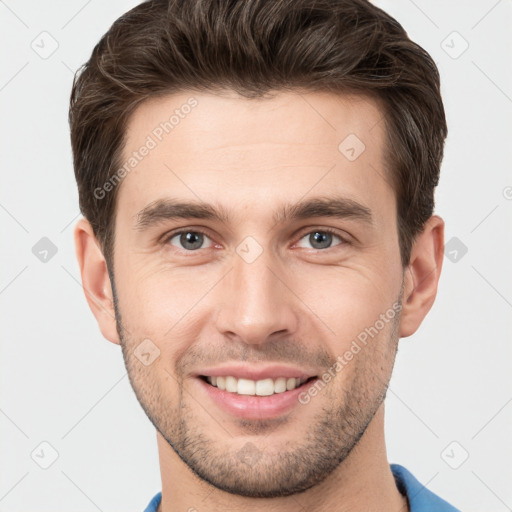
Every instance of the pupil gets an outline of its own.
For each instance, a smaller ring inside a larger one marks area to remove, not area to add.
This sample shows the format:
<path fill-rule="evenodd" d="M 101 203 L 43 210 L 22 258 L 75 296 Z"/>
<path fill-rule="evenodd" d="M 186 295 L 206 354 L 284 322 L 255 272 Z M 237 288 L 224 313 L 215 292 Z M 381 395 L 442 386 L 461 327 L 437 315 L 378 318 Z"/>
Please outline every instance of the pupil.
<path fill-rule="evenodd" d="M 329 233 L 319 232 L 315 232 L 310 235 L 310 241 L 315 248 L 324 248 L 329 247 L 331 242 L 332 235 Z M 319 243 L 320 247 L 317 246 L 315 247 L 315 243 Z"/>
<path fill-rule="evenodd" d="M 188 249 L 194 250 L 200 248 L 202 244 L 202 239 L 203 235 L 199 233 L 192 232 L 183 233 L 180 237 L 180 242 L 182 246 Z M 186 245 L 190 243 L 192 245 Z"/>

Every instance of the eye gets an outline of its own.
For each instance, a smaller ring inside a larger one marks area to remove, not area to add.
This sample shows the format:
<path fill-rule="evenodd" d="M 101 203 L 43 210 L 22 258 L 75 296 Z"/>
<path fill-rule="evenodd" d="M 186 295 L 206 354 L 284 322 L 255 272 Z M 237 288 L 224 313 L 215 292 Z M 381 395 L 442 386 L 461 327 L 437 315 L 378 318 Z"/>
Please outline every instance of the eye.
<path fill-rule="evenodd" d="M 315 230 L 310 232 L 301 238 L 301 240 L 305 240 L 313 246 L 305 248 L 311 248 L 316 250 L 320 250 L 328 248 L 332 246 L 333 239 L 338 239 L 341 243 L 335 245 L 339 245 L 342 243 L 348 243 L 342 237 L 338 235 L 333 231 L 325 229 L 320 230 Z"/>
<path fill-rule="evenodd" d="M 185 249 L 187 251 L 194 251 L 203 248 L 207 248 L 207 247 L 202 247 L 206 238 L 210 243 L 208 247 L 212 247 L 211 239 L 204 233 L 199 231 L 187 230 L 177 232 L 171 235 L 167 238 L 166 243 L 169 243 L 181 249 Z M 176 241 L 173 243 L 174 239 Z"/>

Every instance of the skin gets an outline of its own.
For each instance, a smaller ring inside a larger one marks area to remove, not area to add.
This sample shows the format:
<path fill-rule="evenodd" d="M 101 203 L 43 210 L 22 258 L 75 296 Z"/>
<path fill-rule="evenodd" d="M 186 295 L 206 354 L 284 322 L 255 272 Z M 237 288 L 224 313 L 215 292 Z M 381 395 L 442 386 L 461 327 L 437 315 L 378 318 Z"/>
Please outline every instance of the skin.
<path fill-rule="evenodd" d="M 270 99 L 250 100 L 225 90 L 222 94 L 185 92 L 145 102 L 130 117 L 124 156 L 140 147 L 155 127 L 193 96 L 199 103 L 123 180 L 118 191 L 114 257 L 115 289 L 112 284 L 103 254 L 89 223 L 82 218 L 75 227 L 76 250 L 87 300 L 106 339 L 121 345 L 130 380 L 140 402 L 157 431 L 163 494 L 160 510 L 236 511 L 361 510 L 408 511 L 407 500 L 399 493 L 387 461 L 384 433 L 384 401 L 400 337 L 413 335 L 434 303 L 442 264 L 444 224 L 440 217 L 432 215 L 414 244 L 408 268 L 401 266 L 396 216 L 396 197 L 384 164 L 385 130 L 379 105 L 369 98 L 316 92 L 285 92 Z M 276 362 L 311 368 L 318 376 L 332 366 L 364 329 L 371 326 L 397 303 L 402 308 L 307 405 L 299 405 L 275 420 L 242 419 L 221 410 L 204 392 L 193 373 L 208 365 L 245 361 L 255 365 Z M 314 217 L 276 223 L 272 215 L 285 203 L 333 195 L 349 198 L 371 210 L 372 224 L 357 218 Z M 207 219 L 167 219 L 142 231 L 135 229 L 138 212 L 157 199 L 168 197 L 188 201 L 202 201 L 223 206 L 232 218 L 225 222 Z M 202 247 L 194 251 L 169 235 L 179 228 L 206 232 Z M 357 160 L 349 161 L 337 147 L 352 132 L 367 146 Z M 255 239 L 263 252 L 249 264 L 235 250 L 248 235 Z M 135 357 L 134 350 L 148 338 L 161 353 L 146 367 Z M 337 233 L 320 249 L 311 234 L 330 227 Z M 250 466 L 240 455 L 249 449 L 254 458 Z"/>

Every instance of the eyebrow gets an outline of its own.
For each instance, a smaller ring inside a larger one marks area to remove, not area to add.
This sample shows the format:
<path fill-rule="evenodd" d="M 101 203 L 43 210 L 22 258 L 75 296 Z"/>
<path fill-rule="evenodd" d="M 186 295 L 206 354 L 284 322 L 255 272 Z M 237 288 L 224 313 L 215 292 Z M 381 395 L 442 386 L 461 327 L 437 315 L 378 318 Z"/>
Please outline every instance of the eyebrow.
<path fill-rule="evenodd" d="M 315 217 L 327 217 L 341 219 L 353 219 L 361 221 L 369 225 L 373 225 L 373 219 L 371 209 L 350 198 L 336 197 L 318 197 L 307 200 L 283 205 L 272 217 L 275 224 L 284 223 L 288 221 L 299 220 Z M 136 214 L 135 230 L 142 231 L 166 221 L 176 219 L 201 219 L 212 220 L 227 224 L 230 220 L 229 211 L 221 206 L 200 202 L 180 201 L 169 198 L 153 201 Z"/>

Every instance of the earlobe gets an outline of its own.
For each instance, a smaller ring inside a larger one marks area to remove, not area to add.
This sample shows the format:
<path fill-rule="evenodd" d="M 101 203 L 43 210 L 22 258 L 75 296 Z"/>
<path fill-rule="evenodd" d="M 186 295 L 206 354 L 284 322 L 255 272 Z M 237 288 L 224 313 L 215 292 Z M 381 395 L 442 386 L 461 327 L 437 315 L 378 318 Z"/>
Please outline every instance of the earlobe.
<path fill-rule="evenodd" d="M 417 237 L 412 248 L 410 262 L 404 274 L 404 291 L 400 324 L 400 337 L 407 337 L 413 334 L 419 327 L 434 303 L 443 262 L 444 242 L 444 222 L 438 215 L 433 215 L 426 223 L 423 231 Z"/>
<path fill-rule="evenodd" d="M 117 331 L 111 283 L 105 259 L 91 225 L 86 219 L 82 218 L 77 223 L 74 230 L 75 249 L 81 275 L 83 289 L 89 306 L 97 321 L 103 336 L 114 344 L 120 344 L 119 335 Z"/>

